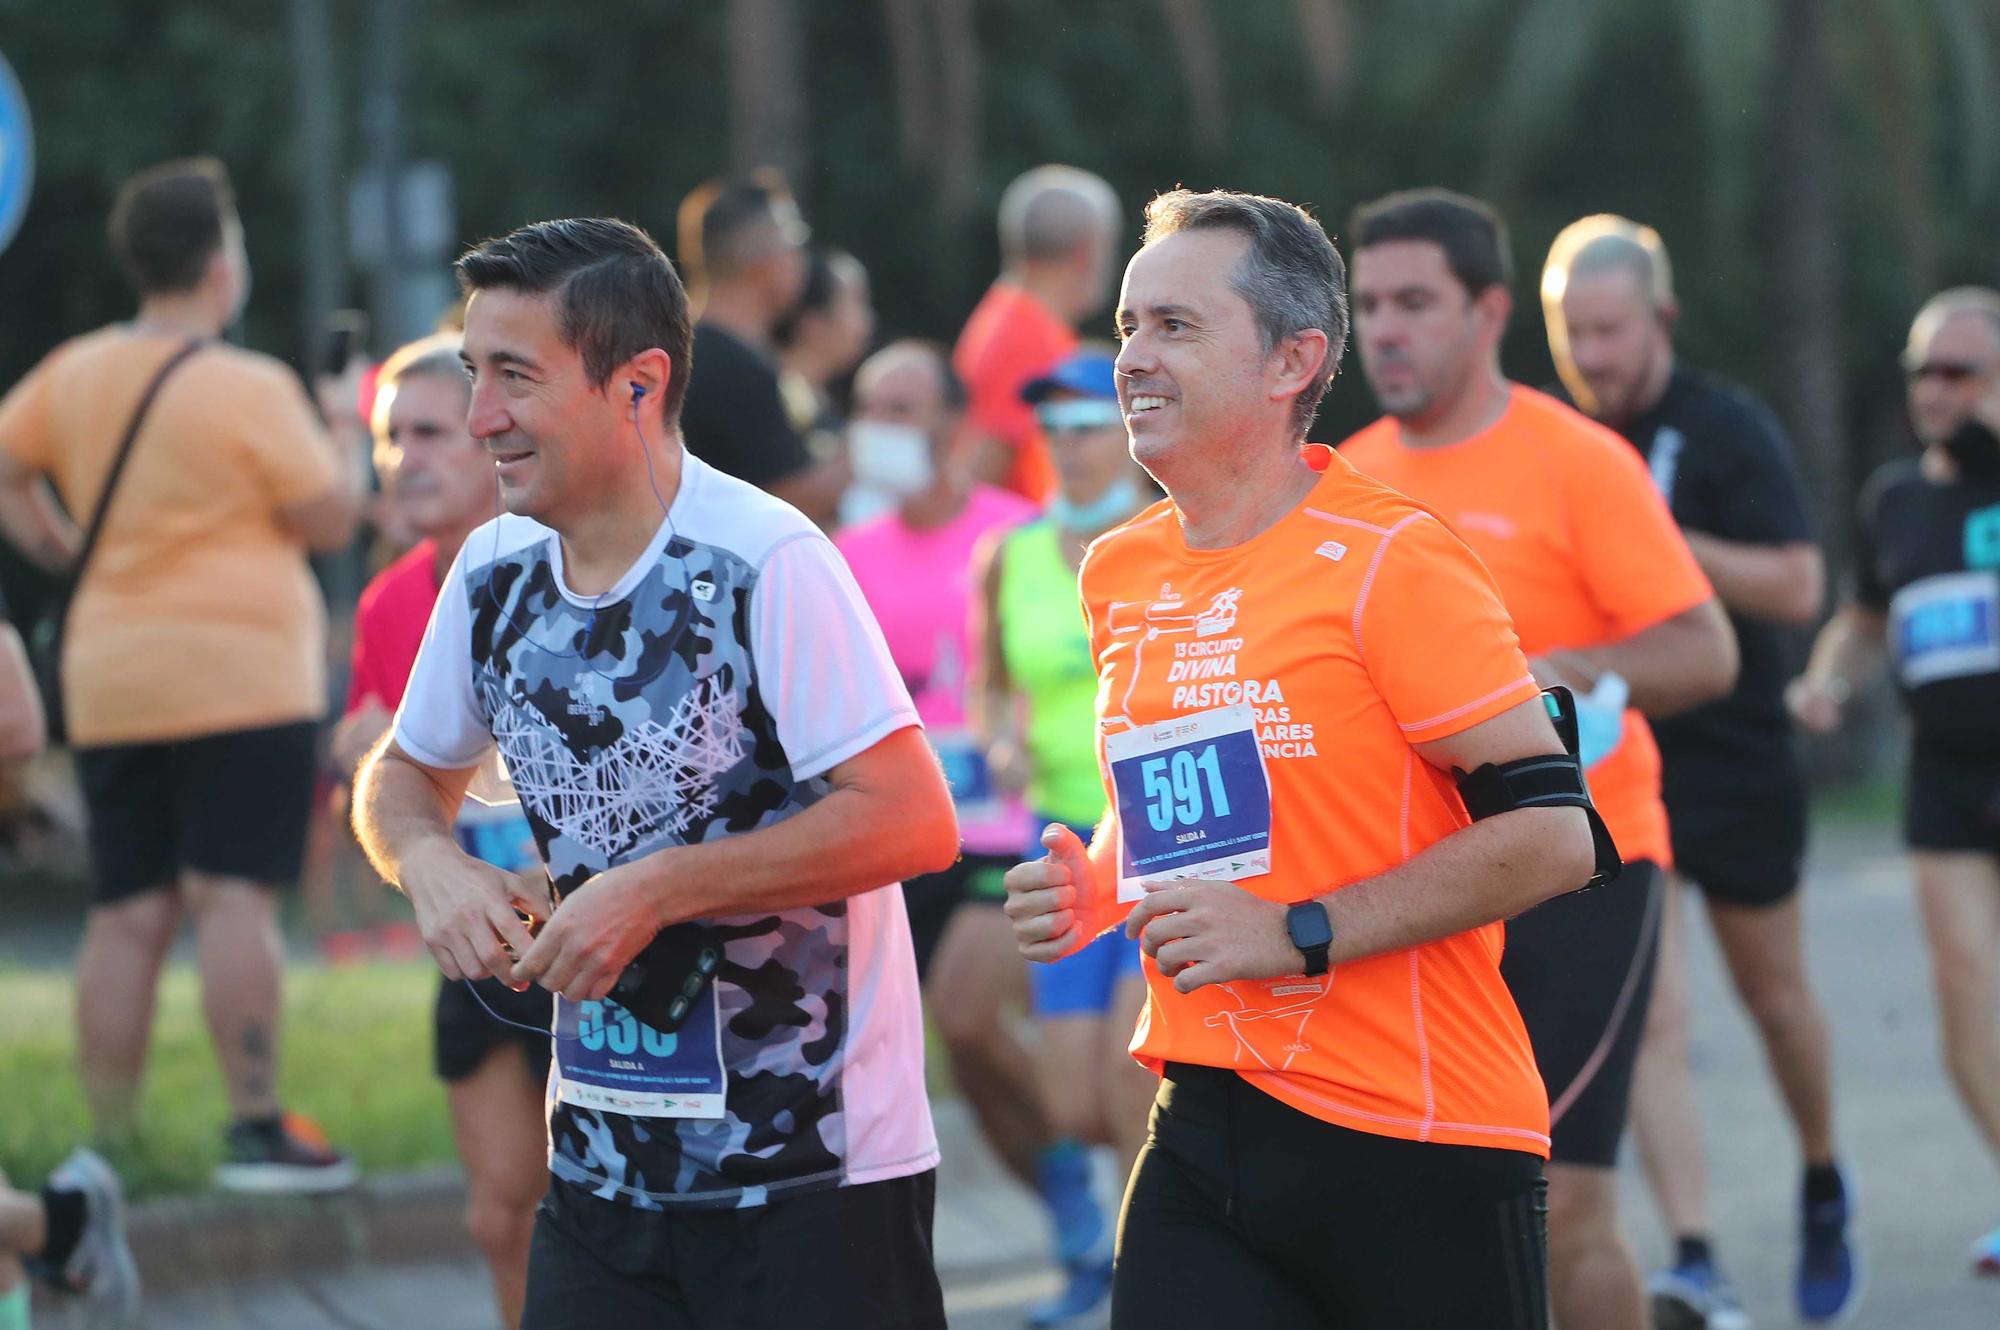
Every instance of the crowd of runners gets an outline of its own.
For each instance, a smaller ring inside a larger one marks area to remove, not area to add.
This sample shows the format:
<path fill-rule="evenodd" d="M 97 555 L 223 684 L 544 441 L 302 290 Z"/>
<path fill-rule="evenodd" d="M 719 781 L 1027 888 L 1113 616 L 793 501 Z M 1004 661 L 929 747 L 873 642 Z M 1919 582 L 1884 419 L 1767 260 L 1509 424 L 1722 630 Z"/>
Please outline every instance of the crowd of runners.
<path fill-rule="evenodd" d="M 111 240 L 140 300 L 135 318 L 64 342 L 0 401 L 0 532 L 75 584 L 58 689 L 90 816 L 95 892 L 79 967 L 82 1074 L 98 1136 L 130 1127 L 165 948 L 188 916 L 233 1116 L 220 1186 L 334 1191 L 355 1168 L 274 1090 L 281 966 L 272 891 L 295 877 L 317 783 L 351 786 L 355 835 L 382 877 L 406 892 L 439 970 L 435 1052 L 468 1182 L 468 1219 L 507 1326 L 927 1327 L 945 1324 L 930 1238 L 939 1151 L 923 1089 L 925 1020 L 993 1153 L 1042 1202 L 1061 1287 L 1029 1324 L 1745 1330 L 1713 1231 L 1688 1043 L 1687 899 L 1699 900 L 1797 1137 L 1767 1182 L 1796 1196 L 1795 1308 L 1807 1324 L 1854 1313 L 1863 1283 L 1823 1014 L 1802 943 L 1807 791 L 1801 748 L 1887 670 L 1910 719 L 1904 832 L 1931 955 L 1946 1062 L 1967 1110 L 2000 1155 L 2000 292 L 1957 287 L 1917 311 L 1904 356 L 1915 450 L 1868 481 L 1852 578 L 1832 594 L 1788 439 L 1764 403 L 1676 353 L 1677 294 L 1665 242 L 1646 224 L 1601 214 L 1564 229 L 1538 274 L 1557 385 L 1513 382 L 1501 362 L 1517 281 L 1505 222 L 1482 201 L 1433 188 L 1388 195 L 1335 220 L 1256 194 L 1165 192 L 1134 216 L 1103 179 L 1056 165 L 1020 177 L 999 204 L 1001 271 L 952 344 L 877 334 L 864 255 L 824 246 L 771 172 L 704 185 L 676 218 L 678 266 L 643 229 L 603 218 L 539 222 L 469 249 L 441 331 L 310 400 L 284 366 L 221 341 L 248 291 L 241 234 L 220 167 L 193 161 L 147 171 L 121 194 Z M 79 1296 L 103 1326 L 140 1323 L 116 1174 L 81 1148 L 35 1191 L 0 1190 L 0 1330 L 26 1330 L 26 1272 Z M 364 526 L 379 565 L 356 610 L 345 710 L 323 744 L 324 619 L 305 554 L 347 546 Z M 1615 1168 L 1628 1125 L 1672 1247 L 1643 1261 L 1622 1236 Z M 43 708 L 12 630 L 0 638 L 0 735 L 16 761 L 39 743 Z M 1350 341 L 1381 418 L 1335 447 L 1308 439 Z M 2000 1229 L 1974 1243 L 1974 1269 L 2000 1274 Z"/>

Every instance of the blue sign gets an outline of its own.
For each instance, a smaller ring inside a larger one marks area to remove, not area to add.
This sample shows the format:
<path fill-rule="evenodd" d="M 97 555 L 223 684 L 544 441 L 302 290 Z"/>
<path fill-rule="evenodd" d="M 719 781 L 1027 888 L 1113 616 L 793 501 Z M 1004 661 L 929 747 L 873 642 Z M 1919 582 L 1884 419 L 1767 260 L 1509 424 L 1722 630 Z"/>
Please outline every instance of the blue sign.
<path fill-rule="evenodd" d="M 32 127 L 24 94 L 4 56 L 0 56 L 0 252 L 4 252 L 15 236 L 25 214 L 32 188 L 34 160 Z"/>
<path fill-rule="evenodd" d="M 725 1112 L 727 1080 L 722 1061 L 716 987 L 707 984 L 685 1023 L 675 1032 L 662 1032 L 642 1023 L 614 1000 L 572 1002 L 558 996 L 555 1025 L 558 1099 L 578 1107 L 642 1117 L 720 1118 Z"/>

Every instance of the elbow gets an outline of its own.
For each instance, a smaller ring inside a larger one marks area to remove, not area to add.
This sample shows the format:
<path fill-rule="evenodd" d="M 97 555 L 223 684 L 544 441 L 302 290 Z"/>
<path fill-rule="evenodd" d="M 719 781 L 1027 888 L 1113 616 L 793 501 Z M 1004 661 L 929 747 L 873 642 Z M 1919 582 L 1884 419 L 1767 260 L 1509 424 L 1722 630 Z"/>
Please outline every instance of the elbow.
<path fill-rule="evenodd" d="M 1576 891 L 1588 885 L 1596 871 L 1595 846 L 1586 811 L 1576 807 L 1557 808 L 1521 811 L 1541 823 L 1532 831 L 1539 853 L 1534 856 L 1537 867 L 1513 913 L 1518 914 L 1557 897 Z"/>
<path fill-rule="evenodd" d="M 923 830 L 915 839 L 913 850 L 922 853 L 921 866 L 918 871 L 925 874 L 939 872 L 951 866 L 959 856 L 961 846 L 959 829 L 954 808 L 948 794 L 939 799 L 940 806 L 931 810 L 931 815 L 923 819 Z"/>
<path fill-rule="evenodd" d="M 0 766 L 11 767 L 25 764 L 40 754 L 45 746 L 45 727 L 38 716 L 19 718 L 0 729 Z"/>
<path fill-rule="evenodd" d="M 1701 620 L 1700 638 L 1696 649 L 1689 652 L 1689 665 L 1684 675 L 1684 691 L 1670 711 L 1684 710 L 1727 696 L 1736 686 L 1740 668 L 1740 650 L 1733 628 L 1717 602 L 1710 601 Z M 1667 714 L 1661 710 L 1649 714 Z"/>

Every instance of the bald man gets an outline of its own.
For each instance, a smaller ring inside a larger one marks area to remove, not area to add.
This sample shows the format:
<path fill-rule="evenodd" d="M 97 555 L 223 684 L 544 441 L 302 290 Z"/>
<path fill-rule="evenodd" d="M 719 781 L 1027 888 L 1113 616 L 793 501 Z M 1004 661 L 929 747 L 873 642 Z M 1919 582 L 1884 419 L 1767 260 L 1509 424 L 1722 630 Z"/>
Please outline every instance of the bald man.
<path fill-rule="evenodd" d="M 1806 978 L 1799 892 L 1806 839 L 1806 791 L 1801 754 L 1784 703 L 1785 684 L 1795 668 L 1795 632 L 1817 617 L 1823 593 L 1823 568 L 1787 440 L 1769 408 L 1744 391 L 1678 360 L 1671 337 L 1678 314 L 1669 256 L 1658 232 L 1620 217 L 1601 215 L 1575 222 L 1558 236 L 1545 266 L 1542 291 L 1550 346 L 1564 385 L 1576 406 L 1624 435 L 1643 456 L 1694 554 L 1730 615 L 1742 660 L 1737 685 L 1726 697 L 1655 723 L 1677 880 L 1697 886 L 1739 999 L 1753 1019 L 1794 1127 L 1802 1162 L 1802 1244 L 1795 1291 L 1802 1318 L 1825 1319 L 1846 1308 L 1855 1290 L 1843 1180 L 1834 1159 L 1827 1017 Z M 1689 1067 L 1687 968 L 1675 892 L 1664 915 L 1658 976 L 1634 1080 L 1631 1115 L 1639 1150 L 1675 1252 L 1650 1282 L 1657 1325 L 1733 1330 L 1748 1323 L 1713 1251 L 1700 1126 Z"/>
<path fill-rule="evenodd" d="M 1931 955 L 1946 1061 L 1967 1110 L 1995 1155 L 2000 1155 L 2000 291 L 1957 287 L 1935 296 L 1915 317 L 1904 358 L 1910 422 L 1923 453 L 1886 464 L 1864 487 L 1853 594 L 1821 631 L 1805 675 L 1793 685 L 1788 699 L 1802 726 L 1819 733 L 1837 728 L 1850 694 L 1891 665 L 1910 719 L 1911 747 L 1903 826 Z M 1975 1271 L 2000 1275 L 2000 1228 L 1977 1239 L 1970 1254 Z"/>
<path fill-rule="evenodd" d="M 978 437 L 972 468 L 981 481 L 1004 486 L 1038 503 L 1045 502 L 1054 491 L 1054 472 L 1032 411 L 1019 396 L 1024 386 L 1070 355 L 1078 346 L 1076 328 L 1109 302 L 1121 210 L 1115 193 L 1104 179 L 1075 167 L 1047 164 L 1025 173 L 1010 184 L 1000 200 L 998 227 L 1003 270 L 968 320 L 953 350 L 953 365 L 969 394 L 969 417 Z"/>

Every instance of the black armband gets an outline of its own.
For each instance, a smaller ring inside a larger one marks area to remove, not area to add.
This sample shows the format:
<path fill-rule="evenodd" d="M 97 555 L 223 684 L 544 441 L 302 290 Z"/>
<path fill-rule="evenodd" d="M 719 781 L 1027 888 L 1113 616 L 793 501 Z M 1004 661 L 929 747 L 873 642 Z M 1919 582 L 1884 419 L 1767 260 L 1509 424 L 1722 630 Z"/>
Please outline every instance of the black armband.
<path fill-rule="evenodd" d="M 1572 698 L 1567 688 L 1557 687 L 1544 691 L 1544 701 L 1567 751 L 1482 766 L 1470 773 L 1455 771 L 1459 792 L 1468 812 L 1475 821 L 1524 808 L 1547 807 L 1577 807 L 1585 810 L 1593 841 L 1595 871 L 1587 886 L 1603 885 L 1617 879 L 1623 864 L 1610 832 L 1592 803 L 1581 763 L 1576 754 L 1576 732 Z"/>

